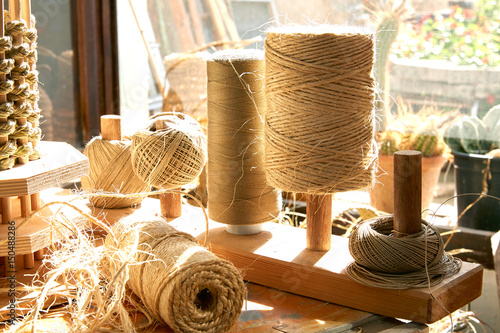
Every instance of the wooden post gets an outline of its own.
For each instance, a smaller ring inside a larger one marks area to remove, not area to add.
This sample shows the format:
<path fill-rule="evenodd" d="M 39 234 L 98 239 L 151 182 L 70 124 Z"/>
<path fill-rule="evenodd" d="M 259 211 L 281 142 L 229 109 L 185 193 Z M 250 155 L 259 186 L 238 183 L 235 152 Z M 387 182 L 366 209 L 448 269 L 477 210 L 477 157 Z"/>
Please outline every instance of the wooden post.
<path fill-rule="evenodd" d="M 422 154 L 418 151 L 399 151 L 394 153 L 394 235 L 397 237 L 403 237 L 421 231 L 421 212 L 422 174 L 421 170 L 422 166 Z"/>
<path fill-rule="evenodd" d="M 332 194 L 320 195 L 316 195 L 306 194 L 306 208 L 307 230 L 307 249 L 313 251 L 328 251 L 331 247 L 332 223 Z"/>
<path fill-rule="evenodd" d="M 166 193 L 160 195 L 160 203 L 161 215 L 167 218 L 176 218 L 182 216 L 182 208 L 181 193 Z M 163 120 L 159 119 L 155 123 L 157 131 L 164 128 L 164 124 Z M 178 188 L 180 189 L 175 189 L 180 191 L 182 189 Z"/>
<path fill-rule="evenodd" d="M 205 42 L 205 38 L 202 19 L 200 13 L 197 2 L 196 0 L 188 0 L 187 2 L 192 25 L 193 25 L 193 30 L 195 39 L 197 46 L 203 45 Z"/>
<path fill-rule="evenodd" d="M 117 115 L 102 115 L 101 118 L 101 134 L 102 140 L 112 141 L 113 140 L 121 140 L 121 117 Z"/>

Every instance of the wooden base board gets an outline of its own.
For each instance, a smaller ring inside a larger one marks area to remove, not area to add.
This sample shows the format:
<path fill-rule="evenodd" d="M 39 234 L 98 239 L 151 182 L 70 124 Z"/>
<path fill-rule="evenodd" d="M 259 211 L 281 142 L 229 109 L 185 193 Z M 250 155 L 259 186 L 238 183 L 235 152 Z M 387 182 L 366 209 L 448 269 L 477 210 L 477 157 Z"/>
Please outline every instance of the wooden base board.
<path fill-rule="evenodd" d="M 382 315 L 425 323 L 432 323 L 463 307 L 481 295 L 483 269 L 481 265 L 464 262 L 461 271 L 433 288 L 407 289 L 401 290 L 376 288 L 362 285 L 348 278 L 344 271 L 347 265 L 353 260 L 348 250 L 348 238 L 333 235 L 331 241 L 331 250 L 327 252 L 314 252 L 306 249 L 306 230 L 270 222 L 265 224 L 264 231 L 254 235 L 246 236 L 235 235 L 227 233 L 224 225 L 210 220 L 209 224 L 208 241 L 210 250 L 219 256 L 228 260 L 241 270 L 245 280 L 297 294 Z M 184 205 L 182 217 L 168 220 L 176 229 L 192 234 L 203 244 L 206 229 L 204 216 L 200 208 Z M 159 213 L 159 201 L 154 199 L 146 199 L 135 213 L 132 209 L 118 210 L 95 210 L 93 214 L 98 214 L 111 224 L 122 216 L 133 213 L 142 216 Z"/>
<path fill-rule="evenodd" d="M 62 207 L 58 205 L 48 207 L 42 211 L 26 224 L 16 231 L 15 251 L 17 255 L 31 254 L 45 248 L 57 240 L 61 239 L 61 233 L 56 231 L 58 229 L 53 227 L 49 219 L 58 211 L 63 213 L 66 218 L 70 219 L 80 227 L 85 223 L 84 219 L 79 217 L 78 213 L 71 209 Z M 61 195 L 61 189 L 50 189 L 41 192 L 42 202 L 42 206 L 45 202 L 54 201 L 66 201 L 72 198 L 69 196 Z M 0 224 L 0 258 L 1 257 L 7 256 L 9 251 L 8 243 L 2 243 L 1 241 L 9 237 L 9 224 Z M 25 218 L 21 216 L 19 198 L 12 198 L 12 211 L 16 225 L 18 225 L 23 222 Z M 51 200 L 47 200 L 46 197 L 50 197 Z"/>
<path fill-rule="evenodd" d="M 0 172 L 0 197 L 5 197 L 27 195 L 33 194 L 49 188 L 56 187 L 66 182 L 71 181 L 87 173 L 89 166 L 87 157 L 81 153 L 75 148 L 68 144 L 63 142 L 52 142 L 42 141 L 37 144 L 40 150 L 41 158 L 22 165 L 17 165 L 13 168 L 9 170 L 4 170 Z"/>

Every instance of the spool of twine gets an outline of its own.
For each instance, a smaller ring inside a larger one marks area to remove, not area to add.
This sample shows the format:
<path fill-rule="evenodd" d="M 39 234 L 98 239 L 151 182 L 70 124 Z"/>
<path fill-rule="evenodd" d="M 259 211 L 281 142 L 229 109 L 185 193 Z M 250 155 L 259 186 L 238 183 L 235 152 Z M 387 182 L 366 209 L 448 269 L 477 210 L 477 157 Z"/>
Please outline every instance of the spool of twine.
<path fill-rule="evenodd" d="M 89 160 L 89 174 L 81 178 L 82 185 L 83 189 L 92 193 L 107 192 L 127 194 L 143 192 L 148 189 L 148 185 L 139 179 L 133 171 L 131 161 L 131 140 L 104 140 L 100 136 L 92 139 L 87 145 L 84 151 Z M 125 198 L 92 196 L 89 199 L 94 206 L 102 208 L 121 208 L 130 207 L 141 203 L 144 197 Z"/>
<path fill-rule="evenodd" d="M 113 277 L 130 259 L 124 255 L 135 251 L 136 255 L 133 261 L 140 264 L 129 265 L 129 277 L 127 285 L 139 298 L 156 319 L 165 322 L 176 332 L 225 332 L 232 326 L 240 315 L 246 292 L 244 283 L 237 269 L 229 262 L 219 258 L 197 243 L 192 236 L 178 231 L 159 218 L 146 219 L 142 218 L 138 221 L 132 216 L 121 220 L 113 226 L 113 233 L 105 239 L 105 250 L 109 255 L 110 272 Z"/>
<path fill-rule="evenodd" d="M 327 26 L 309 27 L 275 28 L 268 32 L 265 44 L 266 59 L 266 96 L 268 108 L 265 121 L 266 176 L 269 184 L 284 191 L 314 194 L 324 194 L 365 188 L 371 184 L 376 160 L 374 133 L 375 116 L 373 104 L 375 93 L 372 71 L 374 59 L 374 36 L 360 28 Z"/>
<path fill-rule="evenodd" d="M 200 174 L 206 162 L 206 137 L 200 124 L 193 118 L 184 114 L 168 112 L 153 120 L 163 120 L 164 124 L 163 128 L 158 130 L 152 125 L 149 129 L 139 131 L 132 136 L 132 164 L 134 172 L 143 181 L 151 185 L 169 189 L 178 188 L 191 182 Z"/>
<path fill-rule="evenodd" d="M 422 228 L 420 232 L 399 238 L 393 235 L 394 224 L 392 215 L 386 215 L 370 219 L 358 225 L 354 230 L 349 239 L 349 250 L 354 260 L 346 269 L 347 275 L 358 282 L 372 286 L 384 288 L 414 288 L 431 286 L 440 283 L 445 277 L 453 275 L 460 270 L 461 262 L 445 252 L 443 242 L 438 230 L 422 219 Z"/>
<path fill-rule="evenodd" d="M 208 114 L 208 209 L 210 218 L 219 222 L 231 225 L 253 225 L 272 220 L 278 216 L 281 204 L 279 192 L 266 183 L 264 167 L 264 148 L 263 133 L 266 108 L 263 77 L 265 69 L 263 52 L 248 50 L 229 50 L 216 53 L 207 63 L 208 86 L 207 84 Z"/>

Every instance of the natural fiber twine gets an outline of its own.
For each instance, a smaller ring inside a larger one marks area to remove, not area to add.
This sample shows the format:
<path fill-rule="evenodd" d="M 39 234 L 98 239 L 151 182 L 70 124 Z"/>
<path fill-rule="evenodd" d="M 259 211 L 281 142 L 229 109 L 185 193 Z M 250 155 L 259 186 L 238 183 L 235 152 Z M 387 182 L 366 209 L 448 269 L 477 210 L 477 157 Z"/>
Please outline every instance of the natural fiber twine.
<path fill-rule="evenodd" d="M 438 230 L 422 219 L 422 230 L 418 233 L 399 238 L 393 236 L 393 215 L 386 215 L 373 218 L 360 223 L 354 230 L 349 239 L 349 250 L 354 260 L 346 269 L 347 275 L 358 282 L 376 287 L 396 289 L 403 288 L 415 288 L 431 286 L 438 284 L 446 277 L 457 273 L 461 267 L 461 261 L 448 254 L 444 250 L 444 245 Z"/>
<path fill-rule="evenodd" d="M 343 28 L 330 26 L 298 27 L 278 29 L 268 31 L 265 45 L 266 59 L 266 96 L 268 109 L 265 122 L 266 176 L 270 185 L 285 191 L 324 194 L 365 188 L 371 184 L 376 160 L 374 133 L 375 116 L 373 107 L 375 92 L 372 71 L 374 60 L 374 35 L 348 27 Z"/>
<path fill-rule="evenodd" d="M 137 176 L 148 184 L 168 189 L 178 188 L 191 182 L 201 173 L 206 162 L 206 137 L 200 124 L 193 118 L 184 114 L 167 112 L 154 119 L 155 121 L 162 120 L 164 129 L 157 129 L 153 126 L 147 130 L 143 130 L 134 134 L 132 138 L 132 163 L 133 169 Z"/>
<path fill-rule="evenodd" d="M 111 264 L 110 270 L 113 277 L 119 271 L 129 258 L 121 256 L 132 251 L 136 252 L 134 262 L 138 263 L 129 266 L 128 286 L 157 320 L 165 321 L 175 332 L 223 332 L 228 330 L 236 321 L 240 314 L 246 293 L 245 285 L 237 269 L 229 262 L 219 258 L 197 243 L 192 236 L 177 231 L 161 218 L 146 219 L 143 217 L 131 216 L 120 221 L 112 227 L 112 235 L 106 238 L 105 247 Z"/>
<path fill-rule="evenodd" d="M 230 50 L 215 53 L 207 63 L 208 85 L 207 84 L 208 111 L 208 210 L 210 218 L 222 223 L 245 225 L 256 224 L 272 220 L 279 216 L 281 203 L 279 192 L 266 183 L 264 164 L 263 120 L 266 108 L 263 84 L 264 66 L 263 53 L 249 50 Z"/>
<path fill-rule="evenodd" d="M 107 140 L 103 140 L 100 136 L 92 139 L 85 148 L 84 153 L 89 158 L 89 174 L 81 178 L 82 185 L 83 189 L 92 193 L 97 193 L 101 192 L 106 193 L 122 193 L 122 194 L 142 192 L 148 190 L 148 185 L 139 179 L 133 171 L 131 161 L 131 141 Z M 96 196 L 88 198 L 94 206 L 102 208 L 121 208 L 130 207 L 141 203 L 144 197 L 102 197 Z"/>

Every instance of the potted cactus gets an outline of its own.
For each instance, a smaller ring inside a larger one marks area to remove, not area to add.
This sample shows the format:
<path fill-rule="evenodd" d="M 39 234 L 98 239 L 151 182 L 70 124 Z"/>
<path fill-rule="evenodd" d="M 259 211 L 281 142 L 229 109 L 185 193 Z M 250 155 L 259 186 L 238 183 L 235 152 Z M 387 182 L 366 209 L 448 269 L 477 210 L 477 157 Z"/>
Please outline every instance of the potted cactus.
<path fill-rule="evenodd" d="M 476 116 L 464 116 L 452 123 L 445 132 L 444 138 L 452 151 L 455 176 L 456 204 L 458 216 L 458 225 L 468 227 L 492 231 L 498 231 L 500 227 L 500 201 L 485 195 L 500 198 L 500 104 L 491 108 L 481 119 Z"/>
<path fill-rule="evenodd" d="M 434 107 L 424 106 L 417 112 L 413 112 L 410 106 L 405 105 L 401 99 L 397 104 L 398 108 L 397 117 L 391 118 L 384 132 L 379 132 L 377 141 L 379 146 L 379 168 L 374 185 L 369 190 L 371 206 L 386 213 L 393 213 L 394 206 L 393 179 L 393 153 L 399 150 L 419 150 L 422 154 L 422 209 L 428 208 L 434 197 L 435 188 L 438 182 L 441 170 L 447 160 L 445 157 L 449 149 L 444 141 L 441 128 L 448 121 L 448 116 L 440 112 Z"/>

